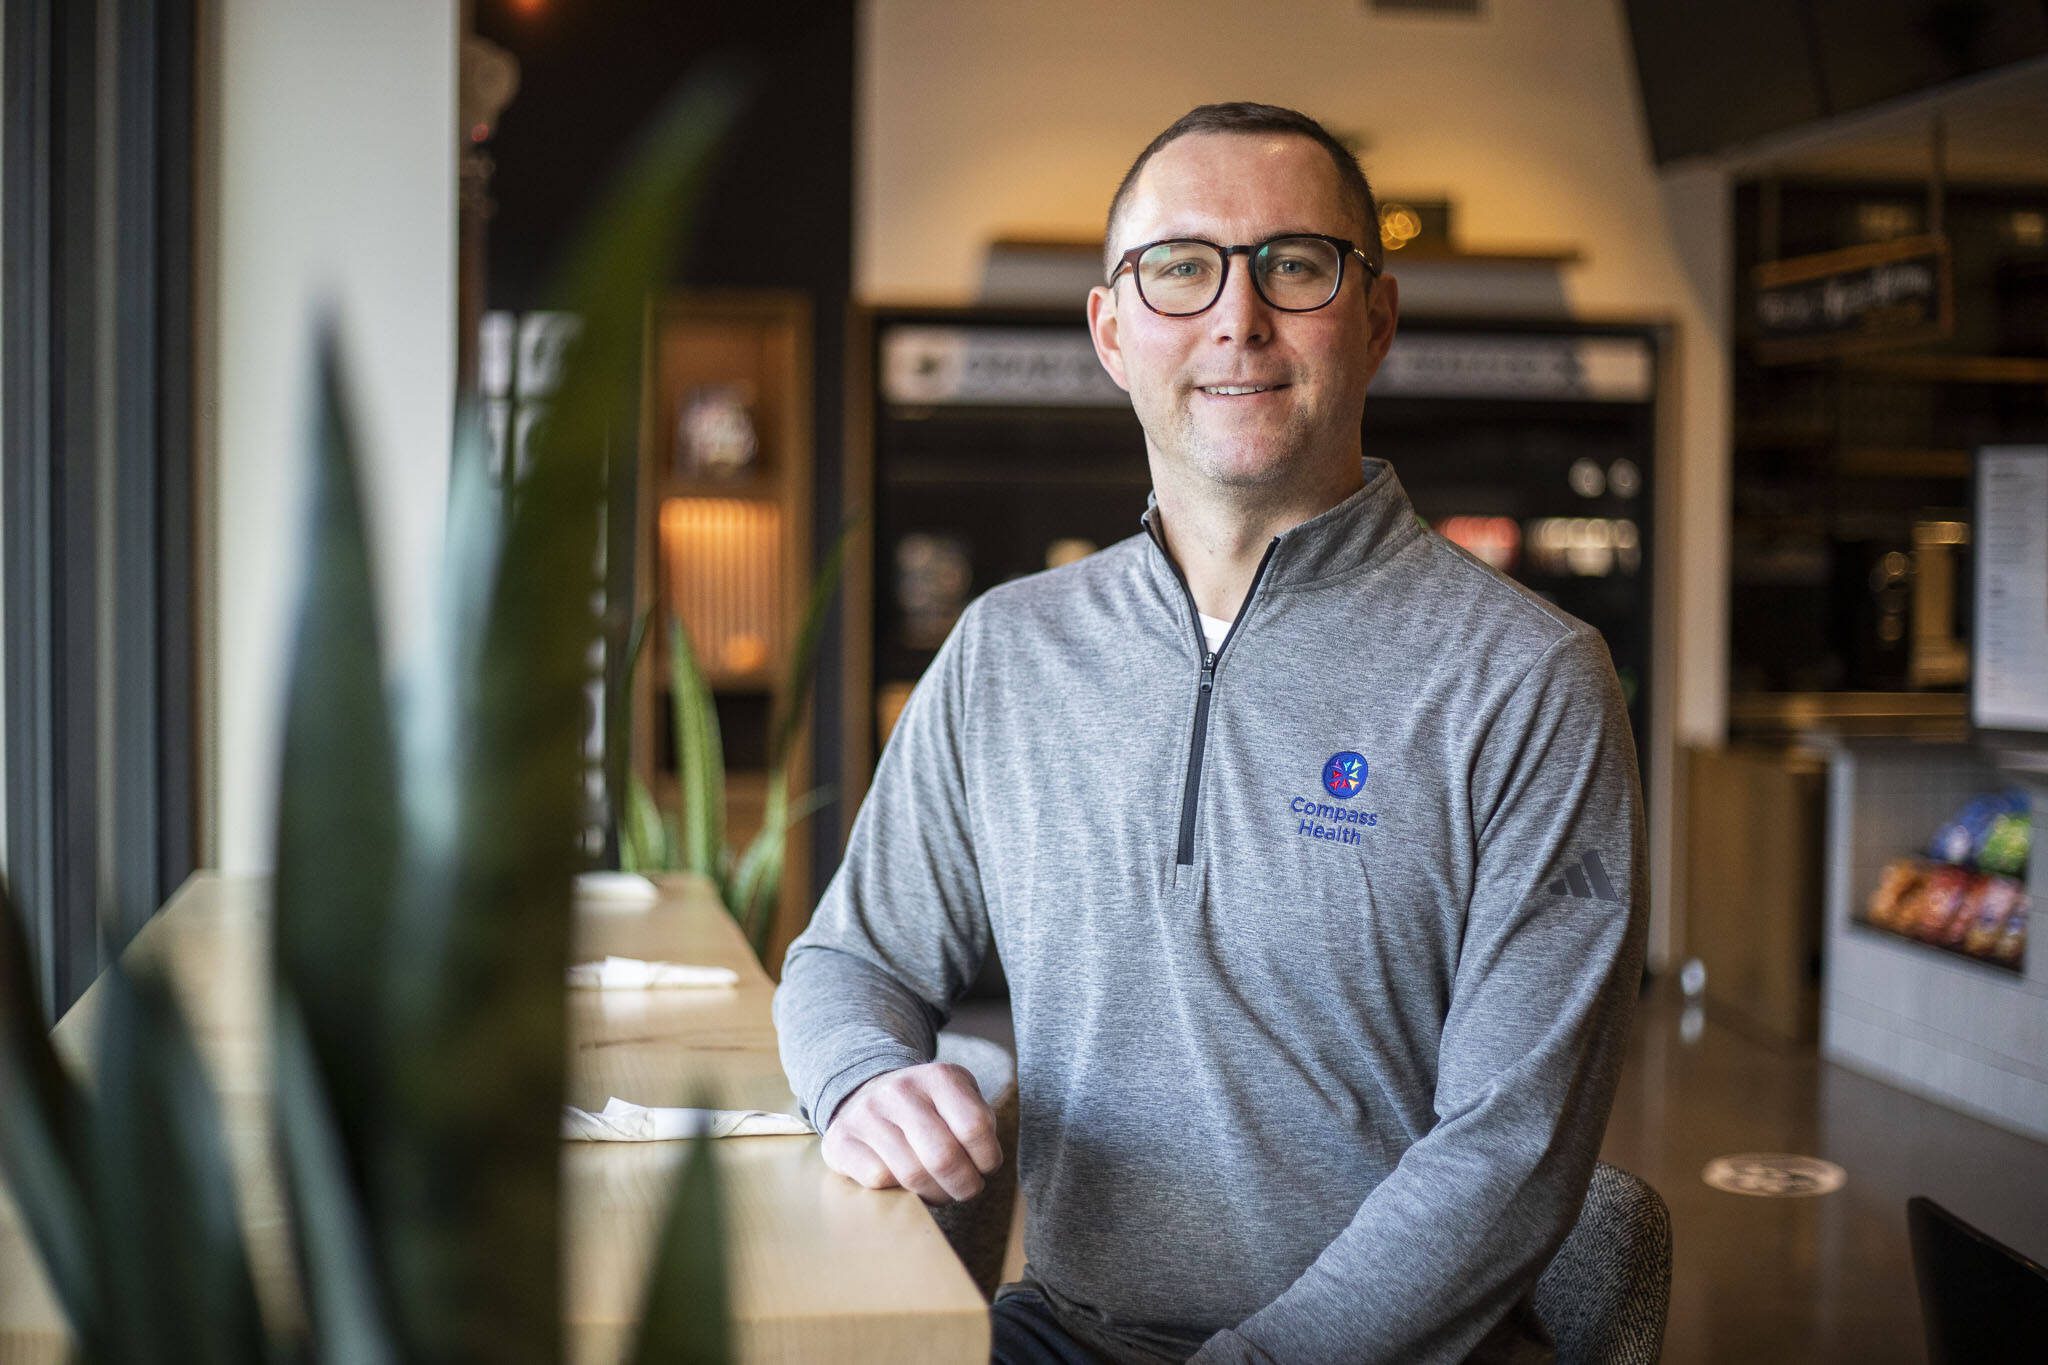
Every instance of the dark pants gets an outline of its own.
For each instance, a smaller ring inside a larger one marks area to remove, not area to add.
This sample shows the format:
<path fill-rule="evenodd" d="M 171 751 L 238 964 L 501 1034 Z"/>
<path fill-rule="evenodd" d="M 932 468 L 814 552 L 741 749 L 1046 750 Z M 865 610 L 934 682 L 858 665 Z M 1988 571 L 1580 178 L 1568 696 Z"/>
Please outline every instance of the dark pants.
<path fill-rule="evenodd" d="M 991 1365 L 1101 1365 L 1101 1358 L 1071 1336 L 1059 1325 L 1041 1296 L 1029 1290 L 1015 1290 L 996 1300 L 991 1309 L 992 1333 Z"/>

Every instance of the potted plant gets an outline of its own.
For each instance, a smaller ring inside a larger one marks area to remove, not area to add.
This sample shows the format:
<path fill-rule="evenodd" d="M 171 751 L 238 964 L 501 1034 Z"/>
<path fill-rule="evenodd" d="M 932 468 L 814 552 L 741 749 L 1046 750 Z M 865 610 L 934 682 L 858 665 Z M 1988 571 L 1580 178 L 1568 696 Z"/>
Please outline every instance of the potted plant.
<path fill-rule="evenodd" d="M 387 689 L 352 424 L 332 325 L 323 327 L 311 428 L 312 515 L 286 702 L 268 987 L 273 1071 L 270 1112 L 293 1249 L 282 1292 L 260 1295 L 241 1230 L 221 1111 L 172 983 L 159 964 L 111 967 L 101 985 L 91 1093 L 51 1049 L 21 927 L 0 889 L 0 1166 L 83 1354 L 92 1359 L 556 1361 L 562 1352 L 560 1125 L 565 1076 L 565 990 L 581 810 L 582 663 L 601 628 L 591 607 L 608 435 L 629 402 L 644 290 L 663 277 L 680 217 L 737 102 L 731 81 L 712 78 L 685 91 L 659 120 L 581 244 L 558 295 L 585 320 L 565 384 L 508 514 L 485 474 L 478 424 L 465 419 L 458 437 L 440 596 L 431 645 L 401 688 Z M 690 1151 L 653 1262 L 634 1359 L 720 1359 L 727 1342 L 716 1191 L 705 1141 Z"/>

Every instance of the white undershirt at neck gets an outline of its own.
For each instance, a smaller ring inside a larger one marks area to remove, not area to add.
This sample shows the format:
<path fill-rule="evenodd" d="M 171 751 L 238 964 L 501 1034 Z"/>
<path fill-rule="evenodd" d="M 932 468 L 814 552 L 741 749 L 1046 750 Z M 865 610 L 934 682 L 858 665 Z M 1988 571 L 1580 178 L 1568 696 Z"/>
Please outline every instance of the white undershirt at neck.
<path fill-rule="evenodd" d="M 1213 652 L 1219 648 L 1232 625 L 1231 621 L 1216 618 L 1197 612 L 1205 638 L 1207 650 Z"/>

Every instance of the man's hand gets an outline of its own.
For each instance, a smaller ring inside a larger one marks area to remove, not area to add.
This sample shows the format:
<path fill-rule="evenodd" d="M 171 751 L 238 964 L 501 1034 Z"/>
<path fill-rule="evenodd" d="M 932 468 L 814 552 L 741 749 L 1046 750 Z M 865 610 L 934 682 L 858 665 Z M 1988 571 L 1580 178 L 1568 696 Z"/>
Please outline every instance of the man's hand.
<path fill-rule="evenodd" d="M 970 1200 L 984 1188 L 985 1176 L 999 1168 L 1004 1158 L 991 1112 L 969 1071 L 953 1063 L 936 1062 L 889 1071 L 862 1084 L 839 1106 L 823 1139 L 823 1156 L 829 1168 L 873 1190 L 901 1186 L 919 1195 L 928 1205 Z"/>

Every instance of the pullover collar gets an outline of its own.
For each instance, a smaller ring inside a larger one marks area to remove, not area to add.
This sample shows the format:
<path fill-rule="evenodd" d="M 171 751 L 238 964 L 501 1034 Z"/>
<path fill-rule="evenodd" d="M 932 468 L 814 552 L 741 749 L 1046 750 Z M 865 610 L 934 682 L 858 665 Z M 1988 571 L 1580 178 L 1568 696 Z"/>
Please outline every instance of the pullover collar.
<path fill-rule="evenodd" d="M 1419 535 L 1421 526 L 1391 464 L 1371 457 L 1363 458 L 1364 486 L 1336 505 L 1280 534 L 1265 570 L 1256 585 L 1258 592 L 1308 589 L 1388 560 Z M 1151 493 L 1140 523 L 1154 546 L 1153 565 L 1176 600 L 1182 595 L 1177 567 L 1169 558 L 1161 528 L 1156 493 Z"/>

